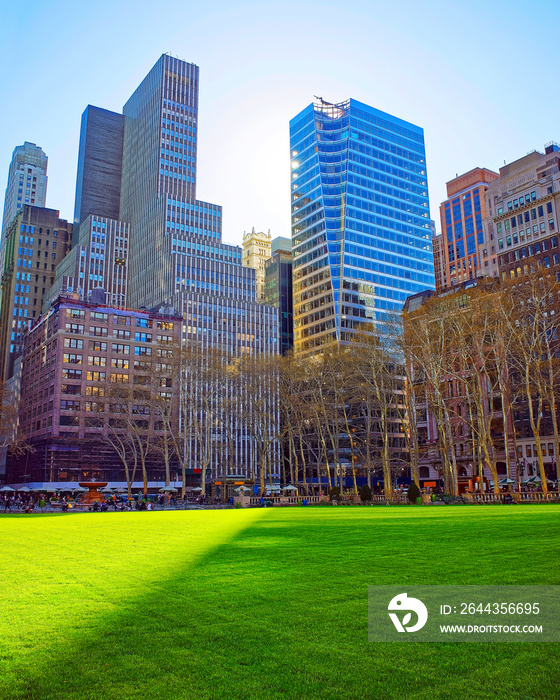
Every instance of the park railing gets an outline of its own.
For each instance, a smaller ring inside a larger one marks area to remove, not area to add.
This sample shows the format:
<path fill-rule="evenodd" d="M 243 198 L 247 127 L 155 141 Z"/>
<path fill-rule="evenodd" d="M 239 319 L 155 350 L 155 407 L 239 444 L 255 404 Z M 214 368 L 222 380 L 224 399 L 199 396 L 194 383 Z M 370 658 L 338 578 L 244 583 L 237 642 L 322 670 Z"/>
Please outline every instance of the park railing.
<path fill-rule="evenodd" d="M 468 502 L 483 503 L 500 503 L 504 502 L 504 497 L 511 497 L 513 501 L 517 503 L 524 502 L 555 502 L 560 500 L 560 494 L 556 491 L 545 492 L 540 491 L 536 492 L 516 492 L 506 493 L 467 493 L 463 494 L 463 498 Z"/>

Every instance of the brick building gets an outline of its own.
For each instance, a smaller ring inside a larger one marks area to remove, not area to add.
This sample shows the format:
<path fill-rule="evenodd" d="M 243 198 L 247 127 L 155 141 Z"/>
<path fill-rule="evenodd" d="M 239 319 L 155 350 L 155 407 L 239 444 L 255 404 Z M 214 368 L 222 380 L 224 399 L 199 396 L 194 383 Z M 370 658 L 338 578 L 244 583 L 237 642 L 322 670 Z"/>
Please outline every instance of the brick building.
<path fill-rule="evenodd" d="M 158 405 L 171 406 L 172 430 L 178 430 L 179 383 L 173 360 L 180 343 L 182 322 L 168 306 L 156 311 L 134 311 L 81 301 L 68 297 L 59 297 L 47 313 L 39 317 L 25 338 L 21 382 L 20 433 L 34 449 L 8 463 L 7 476 L 10 481 L 70 481 L 89 480 L 124 481 L 123 463 L 113 445 L 117 433 L 125 439 L 132 433 L 138 435 L 145 445 L 152 444 L 147 461 L 149 479 L 162 479 L 165 471 L 162 454 L 154 447 L 163 434 Z M 142 479 L 139 466 L 136 479 Z"/>

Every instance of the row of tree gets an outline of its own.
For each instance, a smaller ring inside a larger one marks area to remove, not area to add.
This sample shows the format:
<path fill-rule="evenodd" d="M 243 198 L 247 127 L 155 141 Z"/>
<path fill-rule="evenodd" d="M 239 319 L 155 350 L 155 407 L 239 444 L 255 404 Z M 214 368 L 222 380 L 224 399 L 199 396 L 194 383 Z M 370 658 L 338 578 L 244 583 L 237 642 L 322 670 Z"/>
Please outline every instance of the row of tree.
<path fill-rule="evenodd" d="M 558 338 L 560 286 L 554 277 L 540 272 L 522 278 L 479 284 L 456 290 L 444 296 L 434 296 L 418 309 L 405 315 L 403 345 L 411 375 L 411 389 L 416 407 L 424 406 L 436 427 L 435 434 L 427 436 L 438 449 L 446 490 L 456 494 L 458 469 L 456 445 L 461 444 L 468 448 L 464 458 L 477 466 L 480 477 L 485 466 L 492 476 L 495 491 L 499 491 L 498 461 L 506 462 L 506 475 L 510 476 L 518 455 L 517 442 L 519 438 L 532 436 L 543 490 L 547 490 L 547 476 L 545 472 L 543 438 L 553 436 L 556 456 L 560 454 L 558 415 L 557 411 L 560 373 Z"/>
<path fill-rule="evenodd" d="M 98 426 L 98 437 L 111 445 L 121 460 L 129 489 L 140 471 L 147 490 L 149 459 L 163 463 L 167 485 L 175 468 L 182 474 L 183 490 L 188 470 L 197 469 L 203 494 L 209 477 L 248 471 L 261 490 L 280 472 L 284 482 L 317 483 L 320 489 L 343 487 L 348 476 L 357 494 L 357 475 L 382 478 L 386 496 L 392 493 L 395 475 L 409 468 L 413 481 L 419 486 L 419 468 L 435 451 L 447 493 L 458 493 L 458 444 L 467 445 L 468 458 L 480 472 L 486 467 L 498 489 L 498 463 L 503 460 L 510 475 L 517 452 L 517 441 L 525 426 L 534 440 L 541 481 L 546 490 L 543 436 L 553 435 L 556 456 L 560 454 L 560 442 L 557 410 L 560 367 L 557 326 L 560 286 L 554 277 L 536 274 L 517 280 L 477 285 L 435 297 L 381 327 L 366 326 L 347 345 L 329 344 L 313 355 L 227 357 L 221 350 L 191 343 L 169 351 L 141 382 L 129 383 L 109 382 L 98 390 L 98 412 L 89 416 L 89 426 Z"/>

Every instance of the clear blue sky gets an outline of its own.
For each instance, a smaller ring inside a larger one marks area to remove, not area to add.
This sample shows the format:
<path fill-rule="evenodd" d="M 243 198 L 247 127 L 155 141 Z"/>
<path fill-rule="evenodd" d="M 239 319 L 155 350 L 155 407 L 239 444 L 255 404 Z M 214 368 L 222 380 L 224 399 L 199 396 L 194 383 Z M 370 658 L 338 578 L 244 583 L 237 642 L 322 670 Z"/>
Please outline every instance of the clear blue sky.
<path fill-rule="evenodd" d="M 384 0 L 231 2 L 217 0 L 141 2 L 128 0 L 93 0 L 89 4 L 66 0 L 15 2 L 0 0 L 0 186 L 3 196 L 12 150 L 26 140 L 39 144 L 50 158 L 47 206 L 60 210 L 63 217 L 72 219 L 80 117 L 87 103 L 118 111 L 161 53 L 168 52 L 200 66 L 198 197 L 224 206 L 224 241 L 240 244 L 244 229 L 271 230 L 273 235 L 290 236 L 288 121 L 319 95 L 332 103 L 352 97 L 425 128 L 431 212 L 439 230 L 438 204 L 445 198 L 445 181 L 478 165 L 496 169 L 553 140 L 560 141 L 560 100 L 557 40 L 560 12 L 559 0 L 472 0 L 467 3 L 437 0 L 388 2 Z"/>

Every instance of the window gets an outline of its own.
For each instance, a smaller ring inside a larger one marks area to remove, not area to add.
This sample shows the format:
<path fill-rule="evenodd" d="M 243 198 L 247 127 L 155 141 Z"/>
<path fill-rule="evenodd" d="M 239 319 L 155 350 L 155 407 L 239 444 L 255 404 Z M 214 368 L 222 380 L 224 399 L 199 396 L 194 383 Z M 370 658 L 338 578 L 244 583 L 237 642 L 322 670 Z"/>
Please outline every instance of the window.
<path fill-rule="evenodd" d="M 113 343 L 112 346 L 112 352 L 116 354 L 130 354 L 130 347 L 129 345 Z"/>
<path fill-rule="evenodd" d="M 79 395 L 81 391 L 81 387 L 80 384 L 62 384 L 61 387 L 61 393 L 75 395 Z"/>
<path fill-rule="evenodd" d="M 106 327 L 92 326 L 91 326 L 89 330 L 90 334 L 96 336 L 106 337 L 108 333 L 108 329 Z"/>
<path fill-rule="evenodd" d="M 157 337 L 157 342 L 161 344 L 172 344 L 174 340 L 173 336 L 163 335 L 158 334 Z"/>
<path fill-rule="evenodd" d="M 113 323 L 116 325 L 130 325 L 131 323 L 131 317 L 127 316 L 119 315 L 115 315 L 113 318 Z"/>
<path fill-rule="evenodd" d="M 138 360 L 134 360 L 134 368 L 135 370 L 146 371 L 151 371 L 152 366 L 150 362 L 147 362 Z"/>
<path fill-rule="evenodd" d="M 66 323 L 65 327 L 65 331 L 68 333 L 83 334 L 84 330 L 84 326 L 80 324 L 72 323 Z"/>
<path fill-rule="evenodd" d="M 134 354 L 138 356 L 151 356 L 153 350 L 149 347 L 141 346 L 135 346 L 134 350 Z"/>
<path fill-rule="evenodd" d="M 129 375 L 128 374 L 118 373 L 111 373 L 110 377 L 110 381 L 116 383 L 128 383 L 129 379 Z"/>
<path fill-rule="evenodd" d="M 128 330 L 118 329 L 114 329 L 113 332 L 113 337 L 126 340 L 130 339 L 130 331 Z"/>
<path fill-rule="evenodd" d="M 133 405 L 132 408 L 132 414 L 137 415 L 150 415 L 150 410 L 149 406 L 139 405 Z"/>
<path fill-rule="evenodd" d="M 82 374 L 82 370 L 68 369 L 63 368 L 62 371 L 62 378 L 65 379 L 81 379 Z"/>
<path fill-rule="evenodd" d="M 68 309 L 67 308 L 66 313 L 67 318 L 85 318 L 85 311 L 82 309 Z"/>
<path fill-rule="evenodd" d="M 79 416 L 60 416 L 59 423 L 60 426 L 79 426 Z"/>
<path fill-rule="evenodd" d="M 92 381 L 105 381 L 106 379 L 106 374 L 105 372 L 95 371 L 87 371 L 87 380 Z"/>
<path fill-rule="evenodd" d="M 124 369 L 129 369 L 129 359 L 113 358 L 111 360 L 111 367 L 115 368 Z"/>
<path fill-rule="evenodd" d="M 60 403 L 60 410 L 79 411 L 80 409 L 80 400 L 66 400 L 62 399 Z"/>
<path fill-rule="evenodd" d="M 83 349 L 83 339 L 75 338 L 65 338 L 64 341 L 64 347 L 67 348 Z"/>
<path fill-rule="evenodd" d="M 86 386 L 86 395 L 103 396 L 105 395 L 104 387 L 96 386 Z"/>
<path fill-rule="evenodd" d="M 145 342 L 152 342 L 152 334 L 150 333 L 140 332 L 136 332 L 135 335 L 135 339 L 136 341 Z"/>
<path fill-rule="evenodd" d="M 134 383 L 135 385 L 139 385 L 148 386 L 150 383 L 150 379 L 152 379 L 148 376 L 146 376 L 138 375 L 134 377 Z"/>
<path fill-rule="evenodd" d="M 107 313 L 97 312 L 91 312 L 90 315 L 90 320 L 95 320 L 105 322 L 109 321 L 108 320 L 108 315 Z"/>
<path fill-rule="evenodd" d="M 89 341 L 89 350 L 92 351 L 99 351 L 106 352 L 107 350 L 107 343 L 102 341 Z"/>
<path fill-rule="evenodd" d="M 137 318 L 136 321 L 136 325 L 137 327 L 150 328 L 152 327 L 152 323 L 151 320 L 143 318 Z"/>
<path fill-rule="evenodd" d="M 89 356 L 88 359 L 88 365 L 99 366 L 104 367 L 106 366 L 107 358 L 102 356 Z"/>
<path fill-rule="evenodd" d="M 103 412 L 104 410 L 104 404 L 99 402 L 93 401 L 85 401 L 85 408 L 86 412 Z"/>
<path fill-rule="evenodd" d="M 82 355 L 65 353 L 63 356 L 63 363 L 72 364 L 81 364 L 82 362 Z"/>

